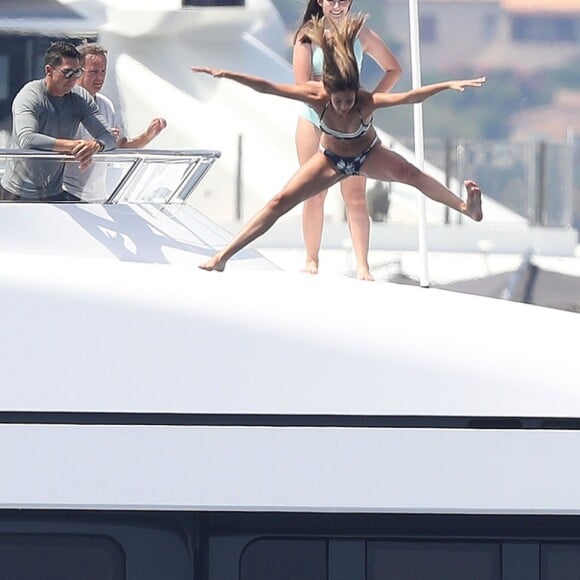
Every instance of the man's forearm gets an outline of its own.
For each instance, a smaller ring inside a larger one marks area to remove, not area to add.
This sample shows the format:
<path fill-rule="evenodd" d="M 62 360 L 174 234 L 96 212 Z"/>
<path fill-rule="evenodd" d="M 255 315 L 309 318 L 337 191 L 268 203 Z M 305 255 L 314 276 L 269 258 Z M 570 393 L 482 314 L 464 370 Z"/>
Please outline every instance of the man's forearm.
<path fill-rule="evenodd" d="M 17 144 L 23 149 L 30 149 L 50 151 L 54 150 L 55 139 L 54 138 L 44 134 L 24 131 L 17 134 Z"/>
<path fill-rule="evenodd" d="M 52 150 L 58 152 L 71 153 L 73 149 L 77 144 L 79 140 L 61 139 L 54 139 L 54 145 Z"/>

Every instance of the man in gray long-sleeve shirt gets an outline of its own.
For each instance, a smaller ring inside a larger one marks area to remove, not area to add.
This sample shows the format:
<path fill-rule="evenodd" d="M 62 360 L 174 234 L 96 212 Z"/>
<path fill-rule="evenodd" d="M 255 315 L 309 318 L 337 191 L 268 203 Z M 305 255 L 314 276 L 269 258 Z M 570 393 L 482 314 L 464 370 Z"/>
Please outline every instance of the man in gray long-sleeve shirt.
<path fill-rule="evenodd" d="M 45 56 L 45 78 L 27 83 L 15 97 L 12 108 L 13 118 L 12 145 L 13 149 L 33 149 L 68 153 L 77 160 L 81 168 L 88 167 L 94 153 L 115 148 L 115 137 L 99 112 L 93 98 L 84 88 L 75 86 L 76 79 L 82 74 L 79 52 L 73 45 L 65 42 L 56 42 L 50 46 Z M 64 167 L 64 161 L 21 159 L 9 160 L 3 177 L 0 198 L 9 201 L 78 201 L 77 197 L 64 191 L 62 187 Z M 76 138 L 77 130 L 81 122 L 94 138 L 90 140 Z"/>

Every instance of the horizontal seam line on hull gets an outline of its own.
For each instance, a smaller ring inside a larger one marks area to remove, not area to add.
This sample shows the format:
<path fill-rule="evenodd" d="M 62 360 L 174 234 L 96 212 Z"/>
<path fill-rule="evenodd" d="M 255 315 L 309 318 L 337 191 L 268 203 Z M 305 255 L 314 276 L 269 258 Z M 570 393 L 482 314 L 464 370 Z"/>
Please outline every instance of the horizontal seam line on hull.
<path fill-rule="evenodd" d="M 557 430 L 580 430 L 580 418 L 523 417 L 479 416 L 365 415 L 231 414 L 143 413 L 108 412 L 49 412 L 1 411 L 0 416 L 0 424 L 132 425 L 185 426 L 249 426 L 272 427 L 332 427 L 355 428 L 434 428 L 483 430 L 488 429 L 528 430 L 532 429 Z"/>

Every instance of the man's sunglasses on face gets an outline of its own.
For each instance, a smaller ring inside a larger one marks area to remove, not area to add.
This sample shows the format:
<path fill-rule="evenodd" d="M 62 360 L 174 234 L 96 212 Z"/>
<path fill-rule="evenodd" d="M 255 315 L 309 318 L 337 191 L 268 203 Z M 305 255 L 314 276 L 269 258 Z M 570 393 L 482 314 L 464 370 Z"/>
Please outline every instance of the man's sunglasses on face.
<path fill-rule="evenodd" d="M 83 73 L 83 69 L 84 68 L 80 67 L 76 69 L 60 69 L 56 68 L 54 69 L 58 71 L 67 79 L 76 78 L 80 78 L 80 75 L 81 77 Z"/>

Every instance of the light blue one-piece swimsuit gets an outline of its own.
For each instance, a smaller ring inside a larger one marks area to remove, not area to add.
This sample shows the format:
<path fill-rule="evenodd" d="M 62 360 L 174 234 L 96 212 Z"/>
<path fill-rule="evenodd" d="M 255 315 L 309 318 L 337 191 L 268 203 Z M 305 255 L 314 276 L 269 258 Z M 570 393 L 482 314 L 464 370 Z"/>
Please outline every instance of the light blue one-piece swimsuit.
<path fill-rule="evenodd" d="M 312 78 L 321 78 L 323 73 L 323 52 L 319 45 L 313 45 L 311 62 Z M 319 127 L 319 120 L 318 115 L 314 109 L 308 105 L 305 104 L 301 112 L 301 116 L 308 120 L 317 127 Z M 359 39 L 357 38 L 354 43 L 353 47 L 358 67 L 360 73 L 362 69 L 363 57 L 363 52 L 362 45 Z"/>

